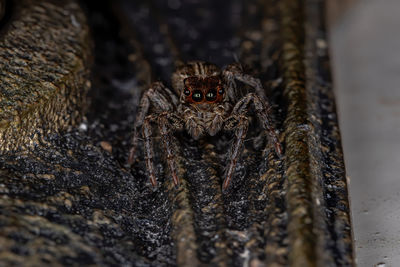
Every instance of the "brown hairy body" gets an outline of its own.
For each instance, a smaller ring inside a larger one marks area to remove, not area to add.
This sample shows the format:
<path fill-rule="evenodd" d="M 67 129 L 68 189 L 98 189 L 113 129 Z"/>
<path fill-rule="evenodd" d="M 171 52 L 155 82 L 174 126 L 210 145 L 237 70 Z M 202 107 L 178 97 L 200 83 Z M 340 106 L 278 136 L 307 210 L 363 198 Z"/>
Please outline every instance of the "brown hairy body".
<path fill-rule="evenodd" d="M 172 84 L 174 91 L 172 91 L 159 82 L 154 82 L 141 98 L 139 110 L 136 119 L 128 163 L 132 164 L 135 159 L 136 149 L 139 139 L 139 133 L 141 128 L 144 142 L 146 165 L 152 185 L 157 185 L 153 163 L 152 126 L 153 122 L 158 125 L 167 157 L 167 162 L 176 186 L 180 184 L 176 173 L 175 158 L 171 140 L 173 132 L 185 130 L 196 140 L 206 135 L 213 136 L 222 130 L 234 132 L 235 139 L 230 150 L 229 163 L 223 185 L 224 190 L 229 186 L 246 137 L 249 123 L 248 111 L 252 106 L 275 148 L 276 153 L 280 156 L 282 153 L 282 149 L 268 114 L 270 108 L 265 96 L 260 80 L 242 72 L 241 65 L 235 63 L 227 66 L 224 70 L 220 70 L 215 64 L 199 61 L 194 61 L 178 67 L 172 76 Z M 238 89 L 235 83 L 236 79 L 254 88 L 256 92 L 250 93 L 237 100 Z"/>

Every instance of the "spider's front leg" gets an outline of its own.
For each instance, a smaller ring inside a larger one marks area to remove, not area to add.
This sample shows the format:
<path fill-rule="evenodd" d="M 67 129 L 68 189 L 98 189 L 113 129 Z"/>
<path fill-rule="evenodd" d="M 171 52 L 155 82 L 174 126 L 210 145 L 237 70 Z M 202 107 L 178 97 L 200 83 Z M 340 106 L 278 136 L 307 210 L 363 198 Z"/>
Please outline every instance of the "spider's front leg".
<path fill-rule="evenodd" d="M 144 119 L 142 127 L 142 133 L 144 141 L 144 145 L 145 157 L 146 167 L 148 171 L 151 184 L 155 187 L 156 187 L 157 183 L 156 179 L 154 166 L 153 161 L 153 154 L 154 156 L 153 148 L 151 122 L 155 120 L 155 116 L 149 115 Z"/>
<path fill-rule="evenodd" d="M 249 93 L 238 102 L 235 106 L 232 112 L 234 114 L 243 114 L 247 112 L 250 107 L 250 104 L 253 103 L 256 114 L 262 124 L 264 129 L 266 129 L 269 136 L 269 139 L 273 142 L 276 154 L 280 157 L 283 155 L 283 150 L 278 137 L 273 126 L 268 114 L 268 110 L 263 101 L 257 94 L 253 93 Z"/>
<path fill-rule="evenodd" d="M 224 70 L 223 74 L 224 78 L 227 83 L 233 89 L 229 91 L 234 91 L 236 87 L 235 80 L 238 80 L 254 88 L 255 88 L 255 93 L 249 93 L 238 102 L 237 103 L 234 108 L 232 114 L 242 114 L 246 112 L 251 102 L 253 103 L 258 116 L 261 121 L 263 125 L 264 129 L 266 129 L 270 139 L 273 143 L 277 154 L 281 158 L 283 151 L 277 135 L 270 119 L 269 114 L 270 106 L 265 95 L 265 92 L 263 88 L 260 80 L 249 75 L 244 73 L 240 64 L 235 63 L 230 65 Z"/>
<path fill-rule="evenodd" d="M 268 132 L 270 138 L 274 144 L 275 150 L 279 158 L 282 154 L 282 148 L 278 138 L 273 127 L 272 126 L 268 116 L 268 111 L 263 103 L 261 99 L 256 93 L 250 93 L 237 102 L 233 109 L 230 117 L 225 120 L 225 130 L 235 130 L 235 140 L 231 147 L 230 154 L 229 165 L 227 170 L 226 177 L 223 184 L 223 190 L 227 189 L 232 179 L 236 165 L 242 151 L 242 149 L 247 132 L 249 123 L 248 120 L 247 113 L 250 107 L 250 104 L 253 103 L 256 113 L 258 117 L 263 124 L 263 126 Z"/>
<path fill-rule="evenodd" d="M 223 72 L 223 74 L 224 78 L 228 85 L 229 86 L 235 90 L 236 88 L 236 84 L 235 80 L 238 80 L 254 88 L 256 92 L 262 99 L 266 101 L 266 97 L 265 92 L 262 86 L 260 79 L 252 77 L 252 76 L 243 72 L 243 69 L 240 63 L 234 63 L 229 65 L 228 65 Z"/>
<path fill-rule="evenodd" d="M 152 125 L 153 122 L 157 122 L 167 156 L 167 160 L 175 185 L 180 184 L 176 172 L 175 161 L 172 146 L 172 138 L 170 134 L 172 131 L 181 130 L 183 127 L 183 123 L 181 118 L 175 114 L 174 109 L 178 101 L 178 100 L 174 93 L 167 88 L 160 82 L 156 82 L 145 92 L 140 102 L 140 106 L 136 118 L 132 140 L 132 145 L 127 163 L 131 165 L 135 161 L 136 148 L 138 144 L 140 128 L 141 129 L 144 142 L 144 148 L 146 167 L 148 171 L 150 180 L 153 186 L 157 186 L 155 171 L 153 162 L 153 158 Z M 152 114 L 148 115 L 150 112 L 150 107 L 152 107 Z"/>
<path fill-rule="evenodd" d="M 131 144 L 131 148 L 128 156 L 127 164 L 131 165 L 135 162 L 136 150 L 138 144 L 140 128 L 141 128 L 148 113 L 151 105 L 156 109 L 162 111 L 172 111 L 174 107 L 178 102 L 177 96 L 167 88 L 160 82 L 154 82 L 144 93 L 142 97 L 140 102 L 139 107 L 135 121 Z"/>
<path fill-rule="evenodd" d="M 173 114 L 164 113 L 159 115 L 158 122 L 158 127 L 159 127 L 165 152 L 166 152 L 166 157 L 167 161 L 175 186 L 179 186 L 179 179 L 177 175 L 176 162 L 172 145 L 172 139 L 171 132 L 174 131 L 183 129 L 183 124 L 179 118 Z M 170 122 L 173 121 L 173 123 Z"/>
<path fill-rule="evenodd" d="M 244 140 L 247 134 L 248 126 L 249 122 L 247 117 L 239 114 L 235 114 L 227 118 L 225 122 L 225 130 L 234 130 L 235 140 L 232 145 L 229 156 L 229 163 L 228 168 L 226 173 L 226 177 L 223 183 L 223 190 L 227 189 L 232 179 L 235 169 L 238 160 L 242 151 L 243 143 L 244 145 Z"/>
<path fill-rule="evenodd" d="M 164 113 L 153 115 L 148 115 L 144 120 L 142 127 L 142 133 L 144 141 L 144 147 L 146 167 L 148 171 L 151 184 L 155 187 L 157 186 L 157 182 L 155 172 L 153 160 L 154 154 L 153 150 L 152 133 L 152 127 L 151 122 L 157 121 L 165 151 L 167 155 L 167 161 L 175 186 L 179 186 L 179 179 L 177 176 L 176 165 L 173 148 L 172 147 L 172 141 L 171 132 L 174 131 L 183 129 L 183 124 L 180 119 L 174 114 L 169 114 L 166 112 L 162 112 Z"/>

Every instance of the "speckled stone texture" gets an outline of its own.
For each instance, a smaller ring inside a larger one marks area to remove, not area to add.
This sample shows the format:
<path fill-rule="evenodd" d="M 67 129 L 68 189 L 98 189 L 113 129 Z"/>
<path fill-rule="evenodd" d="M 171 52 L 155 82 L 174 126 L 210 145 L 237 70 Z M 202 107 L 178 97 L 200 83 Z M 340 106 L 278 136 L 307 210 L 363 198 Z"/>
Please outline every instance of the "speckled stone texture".
<path fill-rule="evenodd" d="M 12 13 L 2 25 L 0 36 L 0 151 L 20 150 L 38 145 L 38 136 L 61 130 L 77 122 L 81 117 L 86 94 L 90 86 L 88 78 L 88 70 L 90 62 L 90 53 L 89 30 L 83 13 L 76 1 L 48 1 L 22 0 L 20 1 L 8 1 L 9 9 Z"/>

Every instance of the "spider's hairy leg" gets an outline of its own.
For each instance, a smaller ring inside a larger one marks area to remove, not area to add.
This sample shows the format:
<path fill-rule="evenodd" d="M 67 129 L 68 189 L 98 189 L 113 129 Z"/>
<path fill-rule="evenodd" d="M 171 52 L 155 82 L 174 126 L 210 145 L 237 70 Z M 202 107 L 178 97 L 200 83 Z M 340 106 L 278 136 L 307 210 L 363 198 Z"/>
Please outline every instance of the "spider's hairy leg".
<path fill-rule="evenodd" d="M 157 110 L 166 111 L 170 111 L 177 104 L 178 100 L 174 93 L 167 88 L 160 82 L 154 82 L 144 93 L 141 99 L 139 107 L 134 126 L 134 130 L 131 143 L 131 148 L 129 153 L 129 157 L 127 162 L 130 166 L 135 160 L 136 150 L 138 144 L 140 127 L 142 126 L 145 118 L 149 112 L 150 104 L 154 106 Z"/>
<path fill-rule="evenodd" d="M 283 150 L 271 121 L 269 117 L 269 110 L 264 103 L 264 101 L 256 93 L 250 93 L 237 102 L 231 114 L 244 114 L 250 108 L 250 104 L 253 103 L 256 113 L 263 126 L 267 131 L 269 138 L 274 145 L 275 151 L 280 158 L 283 154 Z"/>
<path fill-rule="evenodd" d="M 225 128 L 228 130 L 234 130 L 235 135 L 235 139 L 233 143 L 230 151 L 230 155 L 228 168 L 226 173 L 226 177 L 223 183 L 223 190 L 227 189 L 232 179 L 235 169 L 238 160 L 241 154 L 245 138 L 247 134 L 248 126 L 249 122 L 247 117 L 243 115 L 236 115 L 238 114 L 230 116 L 227 120 L 234 120 L 238 123 L 233 125 L 230 123 L 228 123 Z"/>
<path fill-rule="evenodd" d="M 238 63 L 234 63 L 229 65 L 228 65 L 223 72 L 223 74 L 225 78 L 228 82 L 230 85 L 231 83 L 234 88 L 236 88 L 235 80 L 238 80 L 254 88 L 258 96 L 260 96 L 265 102 L 267 98 L 266 99 L 265 91 L 260 80 L 260 79 L 254 77 L 250 75 L 243 72 L 243 70 L 242 66 Z M 265 103 L 268 105 L 268 102 Z"/>
<path fill-rule="evenodd" d="M 254 88 L 256 93 L 251 93 L 247 95 L 238 102 L 233 111 L 233 113 L 237 112 L 241 113 L 244 112 L 244 109 L 247 109 L 251 101 L 254 104 L 257 114 L 263 125 L 264 129 L 266 129 L 270 139 L 273 143 L 277 154 L 280 158 L 282 156 L 283 150 L 271 121 L 269 117 L 270 106 L 265 95 L 265 91 L 260 80 L 260 79 L 252 77 L 253 76 L 243 73 L 241 65 L 237 63 L 233 63 L 228 66 L 224 71 L 224 75 L 229 82 L 230 79 L 233 84 L 235 79 L 240 81 Z"/>
<path fill-rule="evenodd" d="M 127 164 L 132 165 L 132 164 L 135 160 L 137 144 L 138 144 L 138 140 L 139 130 L 142 125 L 143 125 L 144 117 L 147 115 L 150 104 L 150 101 L 146 91 L 140 102 L 139 110 L 135 121 L 134 130 L 131 142 L 131 148 L 129 152 L 129 157 L 127 163 Z"/>
<path fill-rule="evenodd" d="M 175 186 L 178 187 L 179 185 L 179 179 L 177 176 L 176 162 L 173 149 L 172 144 L 171 130 L 176 130 L 177 128 L 176 126 L 172 125 L 168 122 L 168 114 L 166 113 L 161 113 L 158 119 L 158 126 L 161 134 L 162 140 L 166 154 L 167 161 Z M 180 126 L 178 129 L 181 128 Z"/>
<path fill-rule="evenodd" d="M 151 121 L 155 119 L 152 115 L 148 115 L 144 120 L 142 128 L 142 134 L 144 139 L 144 143 L 145 157 L 146 167 L 148 171 L 151 184 L 155 187 L 157 186 L 157 183 L 155 175 L 155 171 L 153 163 L 153 143 L 151 138 L 152 136 Z"/>

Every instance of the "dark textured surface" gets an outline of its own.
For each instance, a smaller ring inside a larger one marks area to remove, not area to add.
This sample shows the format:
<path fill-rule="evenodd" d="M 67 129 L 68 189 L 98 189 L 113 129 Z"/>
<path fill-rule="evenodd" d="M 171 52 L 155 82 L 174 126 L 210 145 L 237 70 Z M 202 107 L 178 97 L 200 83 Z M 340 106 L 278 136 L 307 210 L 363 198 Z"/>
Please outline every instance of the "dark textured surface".
<path fill-rule="evenodd" d="M 93 87 L 89 94 L 91 104 L 84 123 L 70 132 L 40 136 L 38 146 L 33 151 L 16 154 L 8 153 L 1 156 L 0 197 L 0 262 L 17 265 L 28 260 L 34 265 L 106 265 L 161 266 L 168 265 L 191 266 L 207 265 L 218 266 L 340 266 L 353 265 L 347 192 L 339 136 L 330 84 L 326 50 L 314 46 L 315 38 L 324 39 L 323 31 L 317 27 L 322 11 L 317 1 L 270 1 L 230 1 L 224 5 L 211 1 L 134 1 L 119 1 L 110 6 L 93 1 L 85 4 L 95 43 L 95 61 L 92 78 Z M 273 107 L 272 113 L 286 151 L 282 159 L 277 158 L 271 145 L 259 138 L 261 130 L 256 121 L 251 124 L 248 138 L 231 187 L 223 194 L 221 187 L 231 135 L 223 134 L 194 142 L 185 132 L 176 135 L 178 171 L 182 186 L 175 189 L 163 160 L 163 153 L 157 149 L 155 161 L 160 185 L 155 191 L 149 184 L 142 155 L 133 169 L 125 167 L 136 106 L 141 90 L 152 80 L 162 79 L 168 84 L 175 61 L 192 59 L 209 60 L 222 66 L 234 61 L 237 55 L 247 72 L 261 78 Z"/>
<path fill-rule="evenodd" d="M 6 2 L 5 0 L 1 0 L 0 3 L 0 23 L 2 23 L 5 18 L 4 18 L 6 6 Z"/>

